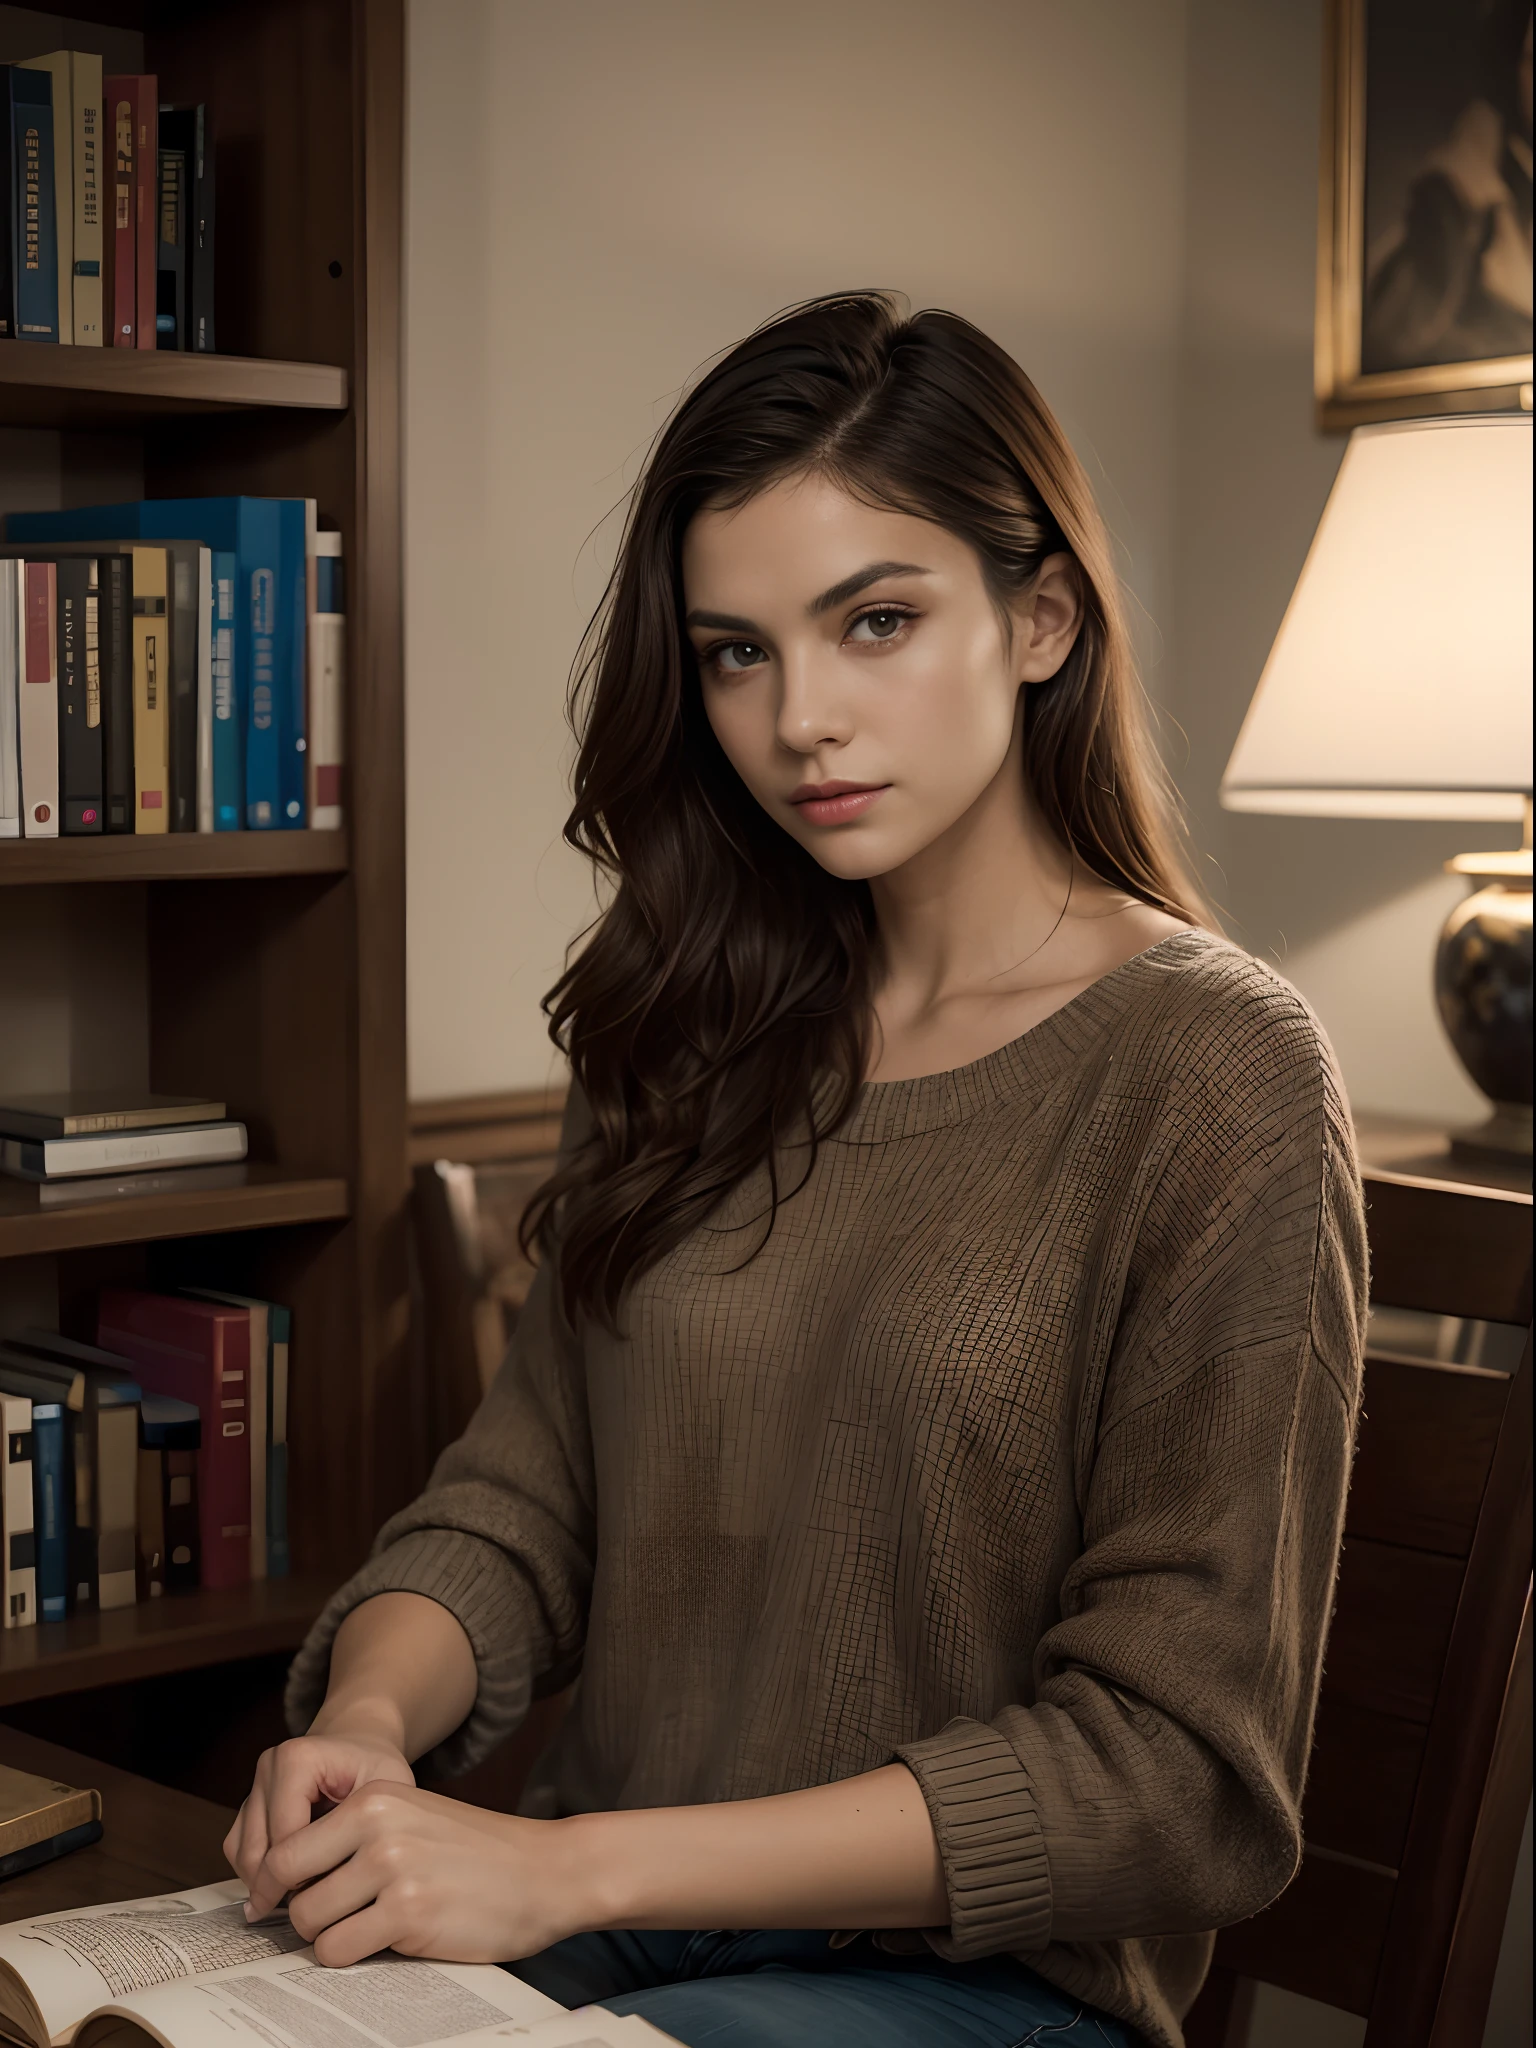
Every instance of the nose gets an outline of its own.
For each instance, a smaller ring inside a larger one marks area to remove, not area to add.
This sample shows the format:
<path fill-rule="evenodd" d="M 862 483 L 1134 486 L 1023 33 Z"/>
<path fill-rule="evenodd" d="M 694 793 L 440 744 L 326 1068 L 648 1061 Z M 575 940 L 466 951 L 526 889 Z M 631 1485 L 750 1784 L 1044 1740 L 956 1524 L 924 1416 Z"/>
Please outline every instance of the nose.
<path fill-rule="evenodd" d="M 784 649 L 781 661 L 781 697 L 776 724 L 776 736 L 782 746 L 797 754 L 811 754 L 823 746 L 842 746 L 853 736 L 852 720 L 835 659 L 829 660 L 824 650 L 814 646 Z"/>

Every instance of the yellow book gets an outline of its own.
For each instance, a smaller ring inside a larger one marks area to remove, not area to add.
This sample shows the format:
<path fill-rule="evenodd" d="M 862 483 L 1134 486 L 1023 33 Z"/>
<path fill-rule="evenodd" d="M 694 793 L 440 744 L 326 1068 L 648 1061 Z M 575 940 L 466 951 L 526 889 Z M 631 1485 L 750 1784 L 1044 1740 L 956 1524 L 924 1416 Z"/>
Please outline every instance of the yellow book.
<path fill-rule="evenodd" d="M 101 1802 L 99 1792 L 91 1789 L 80 1790 L 9 1767 L 0 1765 L 0 1876 L 10 1876 L 100 1838 Z"/>
<path fill-rule="evenodd" d="M 169 828 L 169 650 L 167 604 L 167 554 L 164 548 L 139 546 L 132 547 L 133 619 L 133 728 L 136 801 L 134 830 L 138 833 L 166 833 Z"/>

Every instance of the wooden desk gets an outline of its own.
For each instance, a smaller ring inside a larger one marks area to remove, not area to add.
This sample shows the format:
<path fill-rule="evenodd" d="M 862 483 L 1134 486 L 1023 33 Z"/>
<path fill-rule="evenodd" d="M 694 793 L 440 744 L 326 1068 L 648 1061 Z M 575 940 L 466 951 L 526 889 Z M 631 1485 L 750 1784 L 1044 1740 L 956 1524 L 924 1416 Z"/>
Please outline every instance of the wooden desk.
<path fill-rule="evenodd" d="M 97 1788 L 102 1795 L 104 1836 L 100 1842 L 51 1863 L 0 1882 L 0 1922 L 31 1919 L 50 1912 L 160 1894 L 230 1877 L 220 1844 L 234 1816 L 228 1810 L 7 1727 L 0 1727 L 0 1763 L 76 1786 Z"/>

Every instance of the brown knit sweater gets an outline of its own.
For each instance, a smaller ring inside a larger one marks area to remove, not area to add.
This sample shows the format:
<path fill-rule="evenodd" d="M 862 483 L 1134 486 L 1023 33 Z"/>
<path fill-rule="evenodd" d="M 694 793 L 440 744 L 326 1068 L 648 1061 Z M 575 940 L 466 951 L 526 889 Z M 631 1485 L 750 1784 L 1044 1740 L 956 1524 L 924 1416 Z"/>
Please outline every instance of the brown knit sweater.
<path fill-rule="evenodd" d="M 426 1494 L 386 1525 L 371 1561 L 332 1601 L 295 1664 L 289 1714 L 304 1727 L 323 1693 L 330 1638 L 353 1605 L 387 1588 L 429 1594 L 460 1618 L 480 1664 L 478 1702 L 437 1761 L 467 1768 L 516 1727 L 534 1693 L 581 1683 L 545 1772 L 559 1811 L 733 1800 L 832 1781 L 902 1758 L 921 1782 L 942 1854 L 952 1913 L 932 1944 L 956 1960 L 1008 1952 L 1169 2048 L 1208 1965 L 1212 1929 L 1253 1913 L 1281 1891 L 1299 1859 L 1298 1808 L 1330 1607 L 1360 1380 L 1367 1254 L 1348 1114 L 1326 1040 L 1299 997 L 1266 968 L 1210 934 L 1189 930 L 1132 959 L 1000 1052 L 950 1073 L 868 1086 L 757 1254 L 767 1175 L 756 1176 L 631 1291 L 622 1338 L 565 1324 L 547 1270 L 536 1281 L 506 1365 L 464 1438 L 442 1456 Z"/>

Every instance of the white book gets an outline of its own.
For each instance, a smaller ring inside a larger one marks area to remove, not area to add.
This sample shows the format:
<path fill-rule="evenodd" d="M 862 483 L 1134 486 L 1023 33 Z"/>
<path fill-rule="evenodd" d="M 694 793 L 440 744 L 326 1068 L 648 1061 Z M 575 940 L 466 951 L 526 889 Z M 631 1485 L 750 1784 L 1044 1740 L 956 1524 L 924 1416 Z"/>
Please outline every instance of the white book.
<path fill-rule="evenodd" d="M 20 837 L 21 825 L 21 802 L 18 719 L 19 712 L 18 695 L 22 658 L 22 626 L 20 564 L 13 560 L 0 560 L 0 839 Z"/>
<path fill-rule="evenodd" d="M 214 670 L 214 613 L 215 597 L 212 573 L 212 550 L 205 547 L 199 549 L 198 588 L 197 706 L 197 765 L 196 786 L 197 832 L 212 834 L 215 828 L 213 768 Z"/>
<path fill-rule="evenodd" d="M 312 829 L 339 830 L 344 820 L 342 778 L 345 759 L 345 622 L 342 577 L 342 535 L 317 531 L 310 533 L 309 586 L 314 595 L 309 620 L 308 675 L 309 691 L 308 742 L 309 822 Z"/>
<path fill-rule="evenodd" d="M 182 1127 L 149 1129 L 36 1140 L 0 1137 L 0 1171 L 22 1179 L 44 1181 L 181 1165 L 244 1160 L 247 1149 L 247 1132 L 243 1123 L 230 1121 Z"/>
<path fill-rule="evenodd" d="M 164 1896 L 57 1913 L 0 1927 L 0 2032 L 33 2048 L 148 2048 L 349 2048 L 503 2048 L 511 2040 L 533 2048 L 653 2048 L 676 2040 L 635 2016 L 618 2017 L 591 2006 L 571 2013 L 508 1971 L 493 1966 L 426 1961 L 386 1951 L 350 1968 L 323 1969 L 281 1911 L 252 1926 L 243 1917 L 244 1886 L 230 1882 Z"/>
<path fill-rule="evenodd" d="M 27 562 L 21 565 L 21 663 L 18 723 L 23 830 L 27 838 L 56 838 L 59 834 L 59 758 L 57 656 L 56 566 L 51 562 Z"/>
<path fill-rule="evenodd" d="M 3 1432 L 4 1471 L 0 1487 L 0 1524 L 3 1528 L 3 1551 L 0 1555 L 0 1601 L 3 1605 L 3 1626 L 8 1629 L 36 1625 L 36 1601 L 32 1434 L 32 1403 L 29 1397 L 7 1393 L 0 1396 L 0 1428 Z"/>

